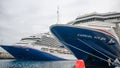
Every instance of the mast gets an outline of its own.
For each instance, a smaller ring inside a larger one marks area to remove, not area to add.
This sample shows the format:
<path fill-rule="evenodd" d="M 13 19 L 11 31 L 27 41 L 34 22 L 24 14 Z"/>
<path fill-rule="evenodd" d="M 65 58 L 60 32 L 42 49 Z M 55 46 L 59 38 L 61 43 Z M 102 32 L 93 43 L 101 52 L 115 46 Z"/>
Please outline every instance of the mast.
<path fill-rule="evenodd" d="M 59 24 L 59 4 L 57 7 L 57 20 L 56 24 Z"/>

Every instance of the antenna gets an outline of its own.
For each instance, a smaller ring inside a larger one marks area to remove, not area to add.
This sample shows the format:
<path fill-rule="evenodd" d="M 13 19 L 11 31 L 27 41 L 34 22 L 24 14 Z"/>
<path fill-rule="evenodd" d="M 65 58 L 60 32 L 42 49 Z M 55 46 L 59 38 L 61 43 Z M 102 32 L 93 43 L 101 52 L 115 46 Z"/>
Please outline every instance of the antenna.
<path fill-rule="evenodd" d="M 60 23 L 59 22 L 59 4 L 57 7 L 57 20 L 56 24 Z"/>

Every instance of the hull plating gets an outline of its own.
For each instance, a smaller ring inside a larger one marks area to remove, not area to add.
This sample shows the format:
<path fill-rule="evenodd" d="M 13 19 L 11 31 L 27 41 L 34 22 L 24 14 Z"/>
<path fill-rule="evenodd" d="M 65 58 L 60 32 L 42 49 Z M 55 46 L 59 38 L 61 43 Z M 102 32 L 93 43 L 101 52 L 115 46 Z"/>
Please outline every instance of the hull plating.
<path fill-rule="evenodd" d="M 55 25 L 51 27 L 51 32 L 57 37 L 59 41 L 67 47 L 78 59 L 83 59 L 86 63 L 88 65 L 95 65 L 100 64 L 107 65 L 108 63 L 106 62 L 108 59 L 115 60 L 115 59 L 120 57 L 120 47 L 117 41 L 113 35 L 109 33 L 102 30 L 91 29 L 89 28 L 77 27 L 73 26 L 61 25 Z M 97 57 L 94 56 L 99 56 Z"/>
<path fill-rule="evenodd" d="M 1 44 L 1 47 L 5 49 L 7 51 L 13 56 L 17 59 L 21 59 L 30 60 L 39 60 L 43 61 L 52 60 L 50 61 L 59 60 L 65 60 L 65 59 L 55 56 L 45 52 L 31 48 L 30 48 L 23 46 L 10 46 L 4 45 L 2 46 Z"/>

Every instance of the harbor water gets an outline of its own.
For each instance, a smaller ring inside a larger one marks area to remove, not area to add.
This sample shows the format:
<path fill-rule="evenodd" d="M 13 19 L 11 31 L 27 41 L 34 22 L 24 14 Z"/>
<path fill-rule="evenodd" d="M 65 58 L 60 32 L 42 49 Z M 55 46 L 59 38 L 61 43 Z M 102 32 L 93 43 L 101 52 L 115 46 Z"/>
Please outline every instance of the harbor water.
<path fill-rule="evenodd" d="M 75 62 L 76 61 L 39 61 L 35 60 L 37 61 L 33 60 L 35 61 L 29 60 L 30 61 L 26 60 L 15 60 L 11 59 L 13 60 L 0 60 L 0 68 L 74 68 Z"/>
<path fill-rule="evenodd" d="M 3 60 L 5 59 L 1 59 L 0 62 L 0 68 L 75 68 L 75 63 L 76 61 L 75 60 L 69 61 L 37 61 L 33 60 L 35 61 L 29 60 L 21 60 L 9 59 L 9 60 L 7 59 Z M 111 68 L 109 67 L 85 67 L 88 68 Z"/>

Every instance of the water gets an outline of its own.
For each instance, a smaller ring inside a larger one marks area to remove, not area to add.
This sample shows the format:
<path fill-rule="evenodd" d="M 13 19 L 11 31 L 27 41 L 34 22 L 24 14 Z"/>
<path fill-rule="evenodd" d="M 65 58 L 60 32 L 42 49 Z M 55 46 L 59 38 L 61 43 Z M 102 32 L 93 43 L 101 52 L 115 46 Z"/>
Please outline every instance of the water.
<path fill-rule="evenodd" d="M 20 60 L 10 59 L 12 60 L 8 59 L 10 60 L 0 60 L 0 68 L 75 68 L 75 61 L 34 61 L 24 60 Z M 110 68 L 108 67 L 85 67 L 88 68 Z"/>
<path fill-rule="evenodd" d="M 76 61 L 35 61 L 21 60 L 0 60 L 0 68 L 74 68 L 75 62 Z"/>

